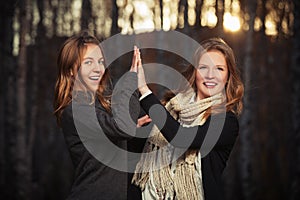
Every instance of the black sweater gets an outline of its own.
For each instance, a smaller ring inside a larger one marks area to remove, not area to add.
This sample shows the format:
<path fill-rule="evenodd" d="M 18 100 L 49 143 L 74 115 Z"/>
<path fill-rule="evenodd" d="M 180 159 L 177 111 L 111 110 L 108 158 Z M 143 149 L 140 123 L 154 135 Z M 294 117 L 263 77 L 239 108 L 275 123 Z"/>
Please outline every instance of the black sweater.
<path fill-rule="evenodd" d="M 152 93 L 143 99 L 140 102 L 143 109 L 148 113 L 154 124 L 156 124 L 164 136 L 173 146 L 181 148 L 200 149 L 201 154 L 206 154 L 201 161 L 202 176 L 205 200 L 215 200 L 224 199 L 222 187 L 222 173 L 226 165 L 226 161 L 227 161 L 234 144 L 239 131 L 239 126 L 237 118 L 232 112 L 227 112 L 225 116 L 221 114 L 209 117 L 205 123 L 201 126 L 186 128 L 181 126 L 169 113 L 156 97 Z M 206 137 L 208 129 L 210 134 L 215 134 L 215 143 L 207 142 L 213 144 L 212 148 L 206 148 L 212 145 L 203 145 Z M 215 126 L 221 126 L 220 134 L 217 134 L 218 130 L 214 131 Z M 154 104 L 156 108 L 155 112 L 151 112 L 150 109 Z M 162 124 L 162 117 L 165 116 L 166 121 Z M 210 123 L 214 118 L 213 127 L 210 127 Z M 177 133 L 176 139 L 174 133 Z M 180 135 L 176 132 L 182 133 Z M 218 122 L 224 122 L 224 124 Z"/>
<path fill-rule="evenodd" d="M 130 109 L 128 109 L 128 101 L 115 101 L 113 115 L 106 111 L 98 101 L 91 105 L 84 102 L 85 96 L 81 94 L 76 98 L 83 101 L 74 101 L 65 108 L 62 114 L 62 128 L 66 144 L 70 153 L 75 170 L 74 180 L 68 200 L 95 200 L 99 199 L 104 200 L 118 200 L 127 199 L 128 184 L 130 180 L 127 180 L 128 173 L 121 169 L 128 167 L 127 162 L 126 153 L 119 151 L 118 148 L 111 148 L 117 146 L 126 151 L 127 142 L 134 136 L 127 134 L 129 130 L 135 131 L 136 125 L 128 125 L 128 118 L 124 118 L 123 114 L 130 110 L 132 121 L 136 123 L 139 112 L 139 106 L 138 93 L 133 91 L 137 84 L 137 78 L 136 73 L 128 73 L 123 80 L 122 88 L 116 91 L 114 95 L 116 100 L 122 100 L 131 98 Z M 114 144 L 112 147 L 110 144 Z"/>

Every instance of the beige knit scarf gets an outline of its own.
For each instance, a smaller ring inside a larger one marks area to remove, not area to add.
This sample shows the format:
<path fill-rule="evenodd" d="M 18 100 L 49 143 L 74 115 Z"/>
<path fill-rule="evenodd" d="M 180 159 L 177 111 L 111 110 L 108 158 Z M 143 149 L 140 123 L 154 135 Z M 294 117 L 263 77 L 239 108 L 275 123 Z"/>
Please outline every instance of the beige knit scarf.
<path fill-rule="evenodd" d="M 166 199 L 166 198 L 182 200 L 200 200 L 204 199 L 202 183 L 201 164 L 201 156 L 199 150 L 186 150 L 176 161 L 172 163 L 172 168 L 171 170 L 172 154 L 176 150 L 167 141 L 156 126 L 154 126 L 147 141 L 141 158 L 136 167 L 135 174 L 132 180 L 132 182 L 144 190 L 146 185 L 151 183 L 151 190 L 155 192 L 159 199 Z M 186 92 L 178 94 L 169 101 L 165 106 L 172 116 L 180 122 L 182 126 L 191 127 L 199 125 L 203 125 L 205 121 L 204 116 L 205 111 L 214 105 L 222 104 L 223 99 L 223 95 L 220 93 L 208 98 L 198 101 L 192 101 L 196 96 L 196 94 L 192 88 Z M 172 170 L 175 165 L 175 172 Z"/>

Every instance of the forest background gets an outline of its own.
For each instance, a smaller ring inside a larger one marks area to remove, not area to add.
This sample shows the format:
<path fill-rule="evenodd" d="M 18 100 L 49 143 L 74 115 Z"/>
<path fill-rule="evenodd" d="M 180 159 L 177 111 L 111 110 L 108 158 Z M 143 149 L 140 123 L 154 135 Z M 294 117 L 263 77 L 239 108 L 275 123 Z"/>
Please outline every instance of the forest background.
<path fill-rule="evenodd" d="M 199 42 L 211 36 L 222 37 L 235 51 L 245 86 L 244 111 L 240 118 L 240 135 L 224 175 L 225 179 L 226 199 L 235 200 L 235 199 L 256 200 L 297 199 L 300 195 L 300 46 L 300 0 L 258 0 L 254 1 L 238 0 L 63 0 L 12 0 L 0 2 L 0 135 L 0 199 L 39 199 L 64 199 L 68 193 L 72 182 L 73 168 L 61 131 L 56 124 L 52 106 L 55 80 L 57 75 L 56 60 L 59 48 L 66 38 L 87 28 L 98 37 L 105 39 L 116 34 L 130 35 L 135 34 L 145 34 L 142 30 L 164 32 L 175 30 L 185 34 Z M 162 52 L 144 49 L 145 62 L 152 60 L 176 67 L 180 62 L 169 55 Z M 113 64 L 129 67 L 113 68 L 113 74 L 116 78 L 129 69 L 130 57 L 126 56 Z M 152 88 L 159 94 L 159 85 Z"/>

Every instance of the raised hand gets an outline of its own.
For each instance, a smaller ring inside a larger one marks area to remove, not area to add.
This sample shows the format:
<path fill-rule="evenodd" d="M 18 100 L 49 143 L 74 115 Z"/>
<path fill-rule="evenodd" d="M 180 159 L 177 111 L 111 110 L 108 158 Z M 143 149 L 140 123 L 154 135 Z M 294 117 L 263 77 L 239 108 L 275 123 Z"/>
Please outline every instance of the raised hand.
<path fill-rule="evenodd" d="M 138 70 L 138 59 L 140 58 L 139 53 L 140 55 L 139 49 L 135 46 L 134 45 L 134 50 L 132 60 L 132 64 L 130 70 L 132 72 L 136 72 L 137 74 Z"/>
<path fill-rule="evenodd" d="M 136 56 L 137 62 L 137 66 L 138 70 L 137 68 L 138 78 L 138 88 L 141 94 L 142 95 L 146 93 L 150 90 L 147 85 L 146 83 L 145 76 L 142 64 L 142 62 L 139 49 L 137 49 L 137 58 Z"/>

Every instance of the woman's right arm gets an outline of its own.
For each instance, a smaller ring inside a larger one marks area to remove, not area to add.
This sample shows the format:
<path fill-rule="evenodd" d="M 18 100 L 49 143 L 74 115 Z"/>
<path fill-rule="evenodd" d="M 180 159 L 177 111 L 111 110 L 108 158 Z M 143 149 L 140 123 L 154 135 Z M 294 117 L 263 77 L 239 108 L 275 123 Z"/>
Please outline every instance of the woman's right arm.
<path fill-rule="evenodd" d="M 151 92 L 147 85 L 145 80 L 145 76 L 141 61 L 140 54 L 138 54 L 138 66 L 137 70 L 138 74 L 138 83 L 139 91 L 143 97 L 140 102 L 143 109 L 150 117 L 152 121 L 158 128 L 164 136 L 173 146 L 181 148 L 187 148 L 200 149 L 202 145 L 208 131 L 210 124 L 211 116 L 202 126 L 188 127 L 184 127 L 180 125 L 180 123 L 175 120 L 157 98 Z M 221 133 L 218 138 L 216 138 L 217 141 L 215 147 L 225 148 L 234 144 L 239 130 L 238 120 L 234 114 L 229 111 L 226 115 L 224 125 Z M 155 108 L 156 112 L 150 112 L 150 108 L 156 104 Z M 162 120 L 162 116 L 167 116 L 165 121 Z M 177 134 L 176 140 L 172 140 L 176 137 Z"/>
<path fill-rule="evenodd" d="M 133 72 L 127 72 L 122 78 L 122 83 L 119 88 L 115 88 L 112 97 L 112 106 L 111 104 L 112 113 L 109 113 L 102 108 L 102 107 L 98 102 L 98 106 L 96 103 L 96 112 L 98 120 L 102 128 L 106 135 L 113 139 L 128 139 L 133 138 L 135 134 L 137 121 L 139 116 L 140 108 L 138 96 L 138 92 L 136 91 L 137 79 L 137 74 Z"/>

